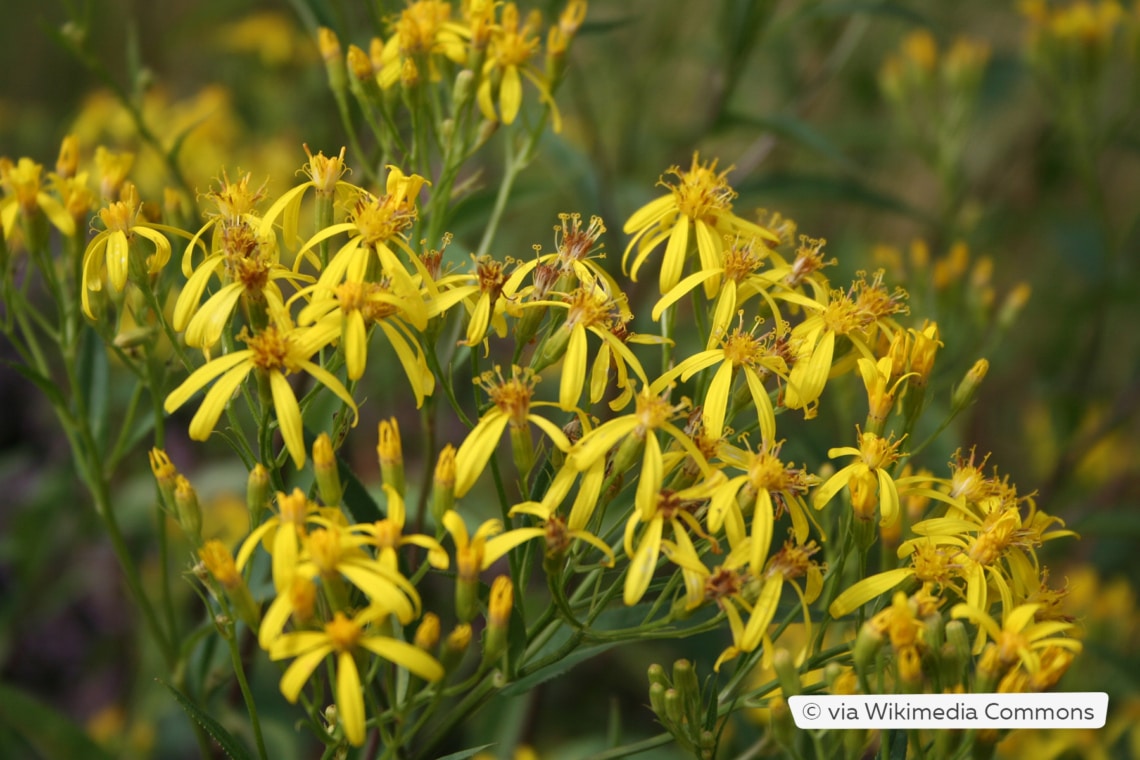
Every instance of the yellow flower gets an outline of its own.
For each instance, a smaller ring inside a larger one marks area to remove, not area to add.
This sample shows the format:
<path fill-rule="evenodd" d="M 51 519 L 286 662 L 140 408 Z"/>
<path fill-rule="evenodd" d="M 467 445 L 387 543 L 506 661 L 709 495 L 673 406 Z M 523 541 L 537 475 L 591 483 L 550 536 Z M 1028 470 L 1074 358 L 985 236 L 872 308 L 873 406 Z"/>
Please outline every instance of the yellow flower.
<path fill-rule="evenodd" d="M 702 165 L 694 152 L 691 168 L 686 172 L 675 166 L 665 172 L 676 177 L 676 184 L 671 184 L 662 177 L 658 184 L 670 189 L 670 194 L 650 202 L 633 213 L 622 230 L 633 236 L 623 256 L 622 267 L 635 282 L 641 266 L 650 253 L 668 239 L 660 274 L 660 289 L 663 294 L 669 293 L 680 282 L 685 260 L 689 251 L 690 234 L 695 234 L 701 270 L 723 269 L 724 236 L 752 238 L 776 242 L 778 238 L 767 229 L 732 215 L 732 200 L 737 196 L 726 180 L 727 170 L 716 174 L 716 160 Z M 719 275 L 704 279 L 705 294 L 710 298 L 715 295 L 719 286 Z M 635 246 L 638 252 L 628 270 L 627 261 Z"/>
<path fill-rule="evenodd" d="M 378 82 L 385 90 L 399 82 L 406 61 L 427 59 L 429 63 L 429 74 L 433 82 L 440 78 L 438 60 L 439 56 L 457 64 L 463 63 L 467 56 L 465 38 L 470 33 L 463 26 L 451 20 L 451 6 L 442 0 L 419 0 L 410 4 L 400 14 L 394 25 L 394 34 L 384 42 L 379 58 Z"/>
<path fill-rule="evenodd" d="M 415 394 L 417 408 L 421 407 L 424 398 L 433 393 L 435 382 L 417 337 L 409 326 L 422 330 L 428 325 L 422 310 L 423 303 L 418 291 L 408 294 L 396 294 L 387 283 L 345 281 L 331 291 L 318 288 L 305 289 L 301 294 L 314 293 L 313 301 L 300 312 L 298 322 L 302 325 L 315 324 L 314 329 L 329 343 L 340 340 L 343 347 L 348 379 L 357 380 L 363 376 L 366 364 L 369 330 L 372 325 L 377 325 L 387 338 L 402 366 Z"/>
<path fill-rule="evenodd" d="M 335 522 L 316 519 L 324 525 L 309 532 L 302 537 L 302 550 L 294 571 L 296 577 L 320 577 L 328 595 L 335 601 L 340 593 L 341 575 L 366 594 L 374 605 L 379 605 L 406 624 L 420 614 L 420 597 L 411 582 L 388 563 L 373 558 L 361 548 L 368 543 L 368 538 L 353 533 Z"/>
<path fill-rule="evenodd" d="M 644 386 L 648 380 L 638 360 L 613 329 L 618 326 L 624 333 L 623 302 L 616 301 L 600 288 L 578 287 L 563 300 L 533 302 L 527 306 L 547 305 L 566 309 L 566 319 L 548 337 L 542 357 L 535 366 L 541 367 L 562 357 L 559 404 L 566 411 L 576 410 L 588 373 L 590 376 L 590 399 L 593 404 L 603 397 L 606 389 L 612 357 L 619 367 L 619 385 L 623 391 L 622 397 L 628 399 L 632 394 L 632 386 L 628 381 L 627 368 L 632 368 Z M 601 339 L 602 345 L 597 354 L 592 369 L 588 372 L 588 354 L 587 331 Z"/>
<path fill-rule="evenodd" d="M 716 534 L 724 526 L 731 546 L 735 548 L 744 542 L 744 520 L 740 502 L 751 501 L 753 514 L 750 546 L 749 565 L 753 573 L 760 573 L 772 541 L 777 502 L 790 513 L 795 539 L 802 544 L 808 540 L 809 521 L 814 522 L 807 510 L 802 497 L 819 480 L 790 463 L 786 464 L 778 457 L 783 443 L 766 440 L 759 452 L 728 448 L 723 455 L 724 462 L 745 472 L 726 481 L 712 494 L 707 519 L 709 529 Z"/>
<path fill-rule="evenodd" d="M 388 166 L 385 194 L 378 196 L 360 190 L 348 221 L 328 226 L 311 237 L 298 253 L 297 265 L 309 258 L 319 270 L 321 265 L 312 251 L 319 243 L 346 232 L 350 238 L 331 258 L 318 281 L 319 288 L 332 289 L 344 279 L 363 282 L 372 257 L 368 254 L 374 253 L 384 274 L 391 279 L 394 291 L 404 294 L 418 291 L 409 275 L 392 250 L 393 245 L 403 250 L 425 278 L 430 277 L 407 242 L 406 232 L 414 224 L 418 214 L 416 204 L 417 198 L 427 181 L 418 175 L 405 175 L 398 167 Z M 422 312 L 424 304 L 407 303 L 408 311 Z M 262 224 L 264 230 L 272 224 L 268 218 Z"/>
<path fill-rule="evenodd" d="M 1082 643 L 1076 639 L 1057 635 L 1074 628 L 1072 623 L 1060 621 L 1034 622 L 1034 617 L 1040 605 L 1024 604 L 1011 609 L 1004 608 L 1001 626 L 986 611 L 967 604 L 958 604 L 950 611 L 954 619 L 966 618 L 975 624 L 998 648 L 998 660 L 1005 669 L 1019 661 L 1029 673 L 1036 674 L 1041 668 L 1041 660 L 1038 651 L 1052 647 L 1058 647 L 1075 653 L 1082 649 Z M 980 639 L 974 654 L 980 653 L 984 639 Z"/>
<path fill-rule="evenodd" d="M 168 395 L 163 408 L 168 413 L 174 412 L 200 390 L 216 380 L 191 422 L 189 436 L 195 440 L 206 440 L 234 393 L 252 370 L 256 369 L 266 377 L 272 393 L 272 404 L 285 444 L 298 468 L 305 463 L 307 454 L 304 443 L 301 410 L 287 378 L 288 374 L 305 371 L 336 394 L 342 401 L 356 412 L 356 404 L 336 376 L 309 360 L 323 346 L 314 330 L 294 327 L 285 317 L 279 324 L 272 324 L 257 334 L 243 337 L 249 348 L 224 355 L 210 361 L 196 370 L 177 388 Z"/>
<path fill-rule="evenodd" d="M 651 469 L 644 469 L 640 477 L 636 500 L 637 507 L 627 521 L 624 536 L 624 547 L 630 563 L 624 586 L 624 602 L 628 607 L 637 604 L 647 591 L 656 569 L 659 556 L 666 541 L 663 536 L 666 526 L 671 529 L 672 545 L 678 548 L 668 555 L 697 556 L 689 531 L 701 538 L 712 540 L 703 530 L 693 513 L 709 496 L 722 480 L 719 472 L 714 472 L 712 477 L 693 486 L 676 491 L 661 487 L 662 477 L 653 483 Z M 681 565 L 686 587 L 691 590 L 700 586 L 701 576 L 689 567 Z M 640 524 L 645 525 L 635 549 L 634 537 Z"/>
<path fill-rule="evenodd" d="M 814 494 L 813 503 L 816 509 L 821 509 L 853 478 L 861 477 L 866 473 L 874 474 L 878 482 L 881 525 L 890 526 L 898 519 L 900 507 L 899 490 L 888 470 L 901 454 L 896 450 L 901 442 L 879 436 L 874 433 L 860 431 L 858 435 L 859 447 L 839 447 L 830 449 L 827 454 L 831 459 L 840 456 L 856 456 L 857 461 L 842 468 L 829 478 Z"/>
<path fill-rule="evenodd" d="M 76 224 L 64 205 L 42 190 L 40 177 L 43 167 L 29 158 L 20 158 L 14 166 L 6 157 L 0 164 L 0 183 L 6 195 L 0 201 L 0 222 L 5 240 L 11 239 L 18 215 L 29 217 L 38 212 L 42 212 L 52 224 L 65 235 L 70 237 L 75 234 Z"/>
<path fill-rule="evenodd" d="M 503 378 L 501 368 L 485 373 L 476 382 L 482 386 L 490 397 L 493 405 L 480 419 L 468 434 L 455 455 L 456 478 L 454 493 L 456 497 L 462 497 L 471 489 L 497 447 L 504 431 L 509 425 L 511 429 L 512 447 L 521 476 L 525 477 L 529 470 L 528 462 L 533 463 L 534 454 L 530 437 L 529 422 L 543 430 L 559 450 L 568 451 L 570 444 L 562 430 L 552 422 L 530 411 L 533 406 L 558 406 L 552 403 L 531 401 L 534 388 L 539 379 L 532 370 L 512 366 L 511 378 Z"/>
<path fill-rule="evenodd" d="M 894 314 L 904 312 L 907 308 L 901 303 L 906 294 L 900 289 L 890 293 L 882 283 L 882 271 L 874 275 L 870 282 L 861 274 L 848 291 L 837 290 L 817 293 L 817 301 L 789 291 L 780 295 L 783 300 L 800 305 L 814 313 L 794 328 L 791 335 L 792 344 L 798 347 L 784 399 L 787 408 L 809 408 L 818 400 L 832 369 L 837 336 L 845 336 L 863 357 L 876 361 L 871 346 L 880 328 L 889 334 L 899 328 L 892 318 Z"/>
<path fill-rule="evenodd" d="M 527 502 L 514 506 L 510 511 L 511 516 L 518 514 L 529 514 L 540 518 L 542 522 L 539 526 L 518 528 L 507 532 L 504 536 L 516 535 L 522 542 L 542 537 L 546 544 L 546 556 L 558 558 L 565 554 L 572 540 L 584 540 L 599 550 L 607 557 L 607 566 L 613 566 L 614 556 L 609 546 L 591 533 L 583 529 L 568 528 L 566 521 L 557 515 L 553 514 L 537 502 Z"/>
<path fill-rule="evenodd" d="M 750 332 L 739 326 L 729 334 L 720 336 L 720 347 L 693 354 L 653 383 L 651 390 L 659 393 L 678 376 L 685 382 L 696 373 L 719 363 L 719 367 L 709 383 L 704 400 L 702 413 L 705 431 L 714 438 L 720 437 L 724 430 L 729 404 L 732 397 L 732 386 L 738 369 L 744 377 L 755 407 L 763 440 L 770 441 L 775 439 L 775 412 L 763 382 L 773 374 L 786 378 L 787 367 L 781 352 L 785 344 L 781 329 L 770 330 L 758 338 L 754 334 L 756 328 L 761 322 L 757 321 Z"/>
<path fill-rule="evenodd" d="M 280 264 L 275 236 L 260 235 L 248 217 L 240 216 L 230 220 L 222 220 L 218 225 L 221 248 L 201 262 L 189 277 L 176 302 L 171 325 L 177 331 L 185 331 L 186 345 L 207 350 L 219 341 L 240 298 L 250 307 L 256 307 L 269 314 L 285 312 L 285 299 L 277 281 L 284 280 L 293 283 L 312 279 L 304 275 L 298 275 Z M 226 283 L 203 304 L 198 305 L 211 278 L 217 274 Z"/>
<path fill-rule="evenodd" d="M 655 432 L 660 429 L 673 438 L 705 473 L 709 472 L 707 460 L 687 434 L 671 423 L 670 419 L 686 409 L 688 401 L 673 406 L 667 399 L 652 392 L 648 385 L 636 397 L 635 411 L 612 419 L 585 434 L 570 450 L 567 459 L 568 466 L 578 472 L 587 471 L 599 461 L 604 461 L 611 448 L 620 443 L 629 455 L 627 461 L 615 462 L 617 470 L 622 471 L 633 464 L 633 454 L 644 445 L 642 473 L 638 488 L 650 489 L 641 495 L 643 502 L 653 491 L 656 484 L 661 482 L 664 471 L 664 462 L 660 445 Z"/>
<path fill-rule="evenodd" d="M 435 659 L 413 645 L 388 636 L 366 632 L 367 625 L 385 617 L 388 611 L 375 607 L 369 607 L 350 618 L 338 610 L 322 631 L 304 631 L 285 634 L 272 643 L 269 656 L 273 660 L 297 658 L 284 672 L 280 686 L 283 695 L 291 702 L 296 702 L 302 689 L 318 665 L 330 654 L 336 654 L 336 700 L 339 723 L 344 726 L 346 739 L 355 746 L 361 745 L 365 737 L 365 712 L 361 680 L 355 657 L 362 648 L 431 682 L 439 681 L 444 676 L 444 669 Z"/>
<path fill-rule="evenodd" d="M 307 533 L 306 524 L 316 518 L 342 514 L 338 508 L 327 509 L 323 511 L 298 488 L 294 488 L 293 493 L 276 492 L 278 512 L 252 531 L 240 547 L 236 560 L 239 569 L 245 566 L 259 542 L 264 542 L 272 557 L 272 576 L 276 590 L 280 593 L 289 586 L 297 563 L 302 539 Z"/>
<path fill-rule="evenodd" d="M 398 572 L 397 550 L 402 546 L 413 545 L 426 549 L 429 564 L 438 569 L 446 569 L 449 565 L 449 557 L 439 542 L 429 536 L 417 534 L 404 535 L 403 531 L 406 523 L 406 509 L 404 501 L 395 488 L 386 483 L 382 486 L 387 499 L 387 517 L 374 523 L 359 525 L 354 529 L 371 536 L 371 542 L 379 549 L 378 558 L 379 562 L 393 572 Z"/>
<path fill-rule="evenodd" d="M 652 319 L 659 320 L 664 311 L 708 279 L 724 276 L 716 296 L 707 348 L 712 349 L 720 338 L 728 333 L 732 316 L 752 296 L 760 294 L 768 301 L 773 313 L 779 322 L 779 312 L 767 289 L 769 279 L 756 274 L 773 252 L 755 238 L 742 239 L 736 238 L 733 244 L 724 248 L 722 264 L 715 267 L 704 267 L 683 279 L 657 301 L 652 310 Z"/>
<path fill-rule="evenodd" d="M 185 232 L 169 226 L 138 220 L 142 205 L 136 201 L 119 201 L 111 204 L 99 211 L 99 217 L 106 227 L 88 243 L 83 260 L 83 281 L 81 289 L 82 310 L 89 318 L 95 319 L 90 306 L 88 292 L 102 290 L 104 265 L 112 287 L 117 291 L 122 291 L 126 284 L 132 261 L 131 249 L 138 236 L 144 238 L 154 246 L 154 252 L 145 259 L 145 270 L 139 271 L 138 276 L 158 274 L 169 260 L 171 253 L 171 245 L 164 233 L 188 237 Z"/>
<path fill-rule="evenodd" d="M 338 156 L 326 157 L 321 151 L 314 157 L 307 144 L 302 144 L 309 159 L 302 170 L 310 179 L 284 193 L 269 207 L 260 223 L 260 234 L 264 236 L 269 235 L 278 217 L 282 219 L 283 238 L 287 246 L 292 244 L 296 239 L 301 206 L 306 190 L 314 189 L 319 197 L 332 199 L 338 190 L 360 192 L 359 188 L 340 179 L 348 169 L 344 161 L 345 150 L 343 146 Z"/>
<path fill-rule="evenodd" d="M 497 93 L 502 123 L 513 124 L 520 110 L 522 101 L 522 75 L 530 80 L 538 90 L 540 98 L 549 108 L 554 132 L 561 132 L 561 117 L 550 90 L 550 84 L 545 75 L 528 62 L 539 49 L 538 27 L 539 17 L 535 14 L 529 15 L 525 24 L 520 25 L 519 11 L 514 1 L 504 4 L 499 24 L 493 28 L 476 100 L 484 117 L 491 121 L 499 121 L 495 108 L 495 97 Z"/>

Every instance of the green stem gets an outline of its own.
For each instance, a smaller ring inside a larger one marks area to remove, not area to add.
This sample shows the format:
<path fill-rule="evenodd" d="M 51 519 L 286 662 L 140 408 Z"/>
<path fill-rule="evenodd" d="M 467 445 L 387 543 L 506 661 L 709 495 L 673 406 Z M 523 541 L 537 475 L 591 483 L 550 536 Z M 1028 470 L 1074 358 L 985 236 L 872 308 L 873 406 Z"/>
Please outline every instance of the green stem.
<path fill-rule="evenodd" d="M 244 668 L 236 640 L 236 632 L 231 628 L 231 635 L 227 637 L 227 641 L 231 656 L 232 665 L 244 700 L 249 714 L 259 758 L 267 760 L 268 756 L 262 734 L 256 703 L 244 672 Z"/>

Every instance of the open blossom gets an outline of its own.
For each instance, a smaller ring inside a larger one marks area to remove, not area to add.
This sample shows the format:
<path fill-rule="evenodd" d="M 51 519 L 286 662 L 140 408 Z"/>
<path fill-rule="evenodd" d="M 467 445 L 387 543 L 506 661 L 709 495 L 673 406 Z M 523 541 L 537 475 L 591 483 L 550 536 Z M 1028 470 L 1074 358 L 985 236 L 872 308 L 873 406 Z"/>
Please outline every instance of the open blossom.
<path fill-rule="evenodd" d="M 267 378 L 272 396 L 272 404 L 285 444 L 298 468 L 306 462 L 301 411 L 295 394 L 286 376 L 293 373 L 305 371 L 331 390 L 356 413 L 356 404 L 341 382 L 330 372 L 312 361 L 311 357 L 323 346 L 320 335 L 311 328 L 297 328 L 284 318 L 257 333 L 243 337 L 249 348 L 217 357 L 196 370 L 177 388 L 168 395 L 163 408 L 171 414 L 207 385 L 213 384 L 190 424 L 190 438 L 197 440 L 206 440 L 237 389 L 250 373 L 256 370 Z"/>
<path fill-rule="evenodd" d="M 724 267 L 724 236 L 740 236 L 776 242 L 778 237 L 766 229 L 732 214 L 732 200 L 737 196 L 726 180 L 727 170 L 716 173 L 717 160 L 702 165 L 696 152 L 689 170 L 685 171 L 675 166 L 666 173 L 676 176 L 676 182 L 665 181 L 664 177 L 658 182 L 671 192 L 647 204 L 633 213 L 622 230 L 633 236 L 623 256 L 623 270 L 628 271 L 632 280 L 637 281 L 637 273 L 651 252 L 667 241 L 661 267 L 660 286 L 662 294 L 671 292 L 681 280 L 685 262 L 689 252 L 691 235 L 695 240 L 701 270 L 710 271 Z M 716 294 L 719 284 L 719 275 L 704 279 L 705 294 L 710 297 Z M 627 266 L 630 253 L 637 248 L 631 265 Z"/>

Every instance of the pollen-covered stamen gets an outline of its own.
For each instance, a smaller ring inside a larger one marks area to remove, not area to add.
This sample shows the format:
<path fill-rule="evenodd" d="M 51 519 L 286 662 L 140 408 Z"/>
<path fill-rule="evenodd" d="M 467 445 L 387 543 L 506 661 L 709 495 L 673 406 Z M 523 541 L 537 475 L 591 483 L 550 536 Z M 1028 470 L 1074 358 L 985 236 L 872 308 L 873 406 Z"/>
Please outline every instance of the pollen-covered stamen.
<path fill-rule="evenodd" d="M 256 334 L 251 336 L 245 330 L 237 337 L 245 342 L 253 352 L 252 361 L 255 367 L 267 371 L 275 370 L 286 372 L 294 370 L 291 354 L 290 338 L 281 332 L 275 325 L 270 325 Z"/>
<path fill-rule="evenodd" d="M 552 515 L 544 524 L 546 551 L 547 555 L 558 556 L 565 553 L 569 547 L 570 539 L 565 521 L 557 515 Z"/>
<path fill-rule="evenodd" d="M 539 48 L 540 42 L 536 35 L 538 17 L 528 14 L 527 23 L 520 28 L 518 8 L 512 3 L 508 3 L 504 8 L 500 24 L 500 34 L 494 37 L 491 51 L 491 55 L 501 67 L 518 66 L 527 62 Z"/>
<path fill-rule="evenodd" d="M 363 635 L 363 628 L 353 620 L 349 618 L 341 611 L 336 611 L 332 620 L 325 624 L 325 632 L 335 650 L 339 653 L 350 652 L 354 650 Z"/>
<path fill-rule="evenodd" d="M 771 329 L 759 337 L 755 337 L 755 332 L 763 320 L 757 319 L 750 330 L 745 331 L 742 325 L 743 317 L 741 313 L 740 321 L 735 329 L 726 336 L 721 337 L 722 347 L 725 357 L 735 369 L 744 366 L 756 369 L 774 357 L 773 348 L 777 333 Z"/>
<path fill-rule="evenodd" d="M 1001 512 L 990 513 L 983 522 L 980 533 L 972 542 L 967 554 L 972 560 L 984 566 L 989 566 L 996 562 L 1013 541 L 1015 537 L 1015 532 L 1020 526 L 1020 517 L 1016 509 L 1008 509 Z"/>
<path fill-rule="evenodd" d="M 763 266 L 769 250 L 760 242 L 753 238 L 743 242 L 738 238 L 730 245 L 726 245 L 724 249 L 724 265 L 726 279 L 737 283 L 741 283 L 758 271 Z"/>
<path fill-rule="evenodd" d="M 326 157 L 321 151 L 314 157 L 306 143 L 302 145 L 310 161 L 303 168 L 304 173 L 309 176 L 318 195 L 327 196 L 333 195 L 338 181 L 349 170 L 344 161 L 346 149 L 343 145 L 338 156 Z"/>
<path fill-rule="evenodd" d="M 779 551 L 770 558 L 767 568 L 768 577 L 780 576 L 787 580 L 793 579 L 805 576 L 815 561 L 811 559 L 821 548 L 813 539 L 806 544 L 798 544 L 791 540 L 787 540 Z"/>
<path fill-rule="evenodd" d="M 309 510 L 309 502 L 304 493 L 299 488 L 295 488 L 289 495 L 278 491 L 277 496 L 280 522 L 284 524 L 290 524 L 299 528 L 303 527 Z"/>
<path fill-rule="evenodd" d="M 254 228 L 244 216 L 231 219 L 223 219 L 219 225 L 222 252 L 226 257 L 228 266 L 235 260 L 254 255 L 262 243 Z"/>
<path fill-rule="evenodd" d="M 129 238 L 132 236 L 131 229 L 136 223 L 139 207 L 123 201 L 119 201 L 109 204 L 98 212 L 99 217 L 107 230 L 124 232 Z"/>
<path fill-rule="evenodd" d="M 475 259 L 477 281 L 481 293 L 488 295 L 493 304 L 500 296 L 507 279 L 505 268 L 506 262 L 500 262 L 487 255 Z"/>
<path fill-rule="evenodd" d="M 968 459 L 963 459 L 960 449 L 954 453 L 954 461 L 950 463 L 952 471 L 950 486 L 950 496 L 954 498 L 962 497 L 968 501 L 976 503 L 992 494 L 992 482 L 982 473 L 989 456 L 988 452 L 976 465 L 975 460 L 976 453 L 975 448 L 971 447 Z"/>
<path fill-rule="evenodd" d="M 605 324 L 616 310 L 616 306 L 613 302 L 604 292 L 594 289 L 577 288 L 565 298 L 568 308 L 565 326 L 568 330 L 579 324 L 588 327 Z"/>
<path fill-rule="evenodd" d="M 784 277 L 784 283 L 790 287 L 795 288 L 810 274 L 836 262 L 834 258 L 826 262 L 823 257 L 823 247 L 827 242 L 823 238 L 815 239 L 801 235 L 797 253 L 790 272 Z"/>
<path fill-rule="evenodd" d="M 504 378 L 499 367 L 492 372 L 485 372 L 477 382 L 488 394 L 493 402 L 510 420 L 510 424 L 515 427 L 526 427 L 534 388 L 540 379 L 531 368 L 523 369 L 513 365 L 510 379 Z"/>
<path fill-rule="evenodd" d="M 575 261 L 583 261 L 588 258 L 600 236 L 606 232 L 602 219 L 596 215 L 591 217 L 588 227 L 583 231 L 581 215 L 577 213 L 559 213 L 561 225 L 554 228 L 556 245 L 560 262 L 564 270 L 570 268 Z"/>
<path fill-rule="evenodd" d="M 824 324 L 827 329 L 839 335 L 843 335 L 865 329 L 871 323 L 865 317 L 865 315 L 850 298 L 846 292 L 840 291 L 832 291 L 831 299 L 821 315 Z"/>
<path fill-rule="evenodd" d="M 956 570 L 960 569 L 960 565 L 955 562 L 951 554 L 931 541 L 925 541 L 917 544 L 911 558 L 911 563 L 916 579 L 924 583 L 935 583 L 944 587 L 949 585 Z"/>
<path fill-rule="evenodd" d="M 384 549 L 388 548 L 395 549 L 399 548 L 402 534 L 401 527 L 393 521 L 389 519 L 384 519 L 375 522 L 373 528 L 374 544 L 379 548 Z"/>
<path fill-rule="evenodd" d="M 323 577 L 332 577 L 338 574 L 338 567 L 343 554 L 341 537 L 338 530 L 326 529 L 316 529 L 309 534 L 305 541 L 305 549 Z"/>
<path fill-rule="evenodd" d="M 719 604 L 723 604 L 723 600 L 730 597 L 739 595 L 743 589 L 745 578 L 735 570 L 725 567 L 719 567 L 706 578 L 704 591 L 706 600 L 715 600 Z"/>
<path fill-rule="evenodd" d="M 259 188 L 254 189 L 250 187 L 251 173 L 247 173 L 235 182 L 231 181 L 224 170 L 222 177 L 219 181 L 220 185 L 218 189 L 209 191 L 206 196 L 213 202 L 217 209 L 212 215 L 232 219 L 254 212 L 257 204 L 266 196 L 267 179 Z"/>
<path fill-rule="evenodd" d="M 386 195 L 377 197 L 366 193 L 357 201 L 352 216 L 352 221 L 359 232 L 363 245 L 372 246 L 391 240 L 413 225 L 417 215 L 415 207 L 412 203 L 401 203 L 396 197 Z"/>
<path fill-rule="evenodd" d="M 716 158 L 706 165 L 699 163 L 698 155 L 694 154 L 691 167 L 688 171 L 683 171 L 677 166 L 672 167 L 665 173 L 677 177 L 676 183 L 671 183 L 662 176 L 658 183 L 670 189 L 674 196 L 678 210 L 693 221 L 700 220 L 713 223 L 717 212 L 726 212 L 731 210 L 733 201 L 737 195 L 727 183 L 726 178 L 732 167 L 718 174 L 715 171 L 717 163 Z"/>
<path fill-rule="evenodd" d="M 395 25 L 398 48 L 402 57 L 411 57 L 428 54 L 435 51 L 438 36 L 444 24 L 449 21 L 451 8 L 449 4 L 440 0 L 421 0 L 412 4 L 402 12 Z"/>
<path fill-rule="evenodd" d="M 240 282 L 247 295 L 260 295 L 269 283 L 269 275 L 273 268 L 272 261 L 267 257 L 259 255 L 237 259 L 231 265 L 231 275 L 236 282 Z"/>
<path fill-rule="evenodd" d="M 903 439 L 893 440 L 893 434 L 888 438 L 883 438 L 871 432 L 861 432 L 859 436 L 859 447 L 863 460 L 867 467 L 873 470 L 880 470 L 893 464 L 901 455 L 898 448 Z"/>
<path fill-rule="evenodd" d="M 671 405 L 665 398 L 644 393 L 640 393 L 636 398 L 636 408 L 635 415 L 638 421 L 638 425 L 634 432 L 639 439 L 643 439 L 652 430 L 659 428 L 671 419 L 688 408 L 687 400 L 677 405 Z"/>
<path fill-rule="evenodd" d="M 859 279 L 854 282 L 851 288 L 850 295 L 858 312 L 862 317 L 866 326 L 879 319 L 898 313 L 908 313 L 910 309 L 902 302 L 908 297 L 906 292 L 900 288 L 896 288 L 893 292 L 889 292 L 882 282 L 884 271 L 879 269 L 868 284 L 863 273 L 859 273 Z"/>
<path fill-rule="evenodd" d="M 782 442 L 768 443 L 758 452 L 752 455 L 748 465 L 749 482 L 754 489 L 765 489 L 772 493 L 804 494 L 808 491 L 810 484 L 808 477 L 804 471 L 782 461 L 779 457 Z"/>

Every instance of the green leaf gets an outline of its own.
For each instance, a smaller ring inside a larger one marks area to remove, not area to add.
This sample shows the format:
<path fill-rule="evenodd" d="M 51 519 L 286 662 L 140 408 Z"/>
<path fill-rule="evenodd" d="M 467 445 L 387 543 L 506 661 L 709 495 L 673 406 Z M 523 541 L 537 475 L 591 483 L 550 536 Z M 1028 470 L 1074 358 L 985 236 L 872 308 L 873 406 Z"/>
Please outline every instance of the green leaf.
<path fill-rule="evenodd" d="M 0 684 L 0 724 L 5 726 L 23 739 L 36 750 L 39 755 L 50 760 L 74 758 L 92 758 L 96 760 L 110 760 L 110 756 L 73 722 L 44 703 L 20 690 Z"/>
<path fill-rule="evenodd" d="M 81 335 L 77 363 L 77 370 L 80 392 L 85 394 L 84 402 L 88 412 L 89 422 L 95 441 L 104 444 L 107 430 L 109 399 L 109 369 L 107 353 L 101 340 L 92 328 L 84 328 Z"/>
<path fill-rule="evenodd" d="M 523 693 L 547 681 L 562 675 L 578 664 L 594 657 L 623 642 L 609 642 L 592 646 L 576 650 L 564 658 L 540 669 L 506 686 L 500 693 L 504 697 Z"/>
<path fill-rule="evenodd" d="M 465 760 L 475 755 L 484 750 L 496 746 L 492 743 L 482 745 L 463 750 L 438 758 L 438 760 Z"/>
<path fill-rule="evenodd" d="M 338 451 L 337 456 L 338 467 L 343 490 L 343 500 L 345 505 L 351 513 L 356 523 L 370 523 L 384 519 L 385 514 L 354 473 L 346 460 L 342 458 Z"/>
<path fill-rule="evenodd" d="M 249 752 L 235 737 L 216 720 L 204 712 L 183 694 L 171 685 L 159 680 L 160 683 L 168 688 L 182 707 L 185 712 L 211 736 L 227 756 L 235 760 L 253 760 L 253 756 Z"/>
<path fill-rule="evenodd" d="M 742 114 L 728 114 L 724 121 L 730 126 L 738 125 L 754 127 L 772 132 L 784 138 L 795 142 L 830 160 L 848 174 L 858 174 L 861 168 L 849 158 L 826 136 L 817 130 L 813 126 L 791 114 L 775 114 L 767 116 L 754 116 Z"/>

